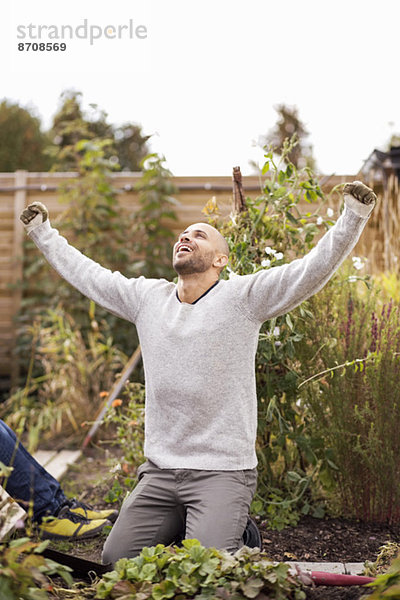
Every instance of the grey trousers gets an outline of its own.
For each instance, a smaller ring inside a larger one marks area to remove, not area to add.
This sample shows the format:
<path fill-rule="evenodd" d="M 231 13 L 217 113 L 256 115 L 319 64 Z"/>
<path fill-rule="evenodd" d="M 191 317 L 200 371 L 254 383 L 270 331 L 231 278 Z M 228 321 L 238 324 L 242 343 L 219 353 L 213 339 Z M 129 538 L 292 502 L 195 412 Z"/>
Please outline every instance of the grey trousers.
<path fill-rule="evenodd" d="M 143 547 L 155 545 L 159 543 L 166 545 L 172 544 L 181 533 L 185 539 L 196 538 L 206 547 L 214 547 L 234 552 L 240 547 L 247 520 L 250 504 L 256 488 L 257 478 L 257 470 L 219 471 L 173 469 L 160 469 L 148 460 L 138 470 L 138 484 L 123 504 L 118 518 L 111 531 L 104 546 L 102 558 L 104 563 L 113 563 L 123 557 L 131 558 L 139 554 Z"/>

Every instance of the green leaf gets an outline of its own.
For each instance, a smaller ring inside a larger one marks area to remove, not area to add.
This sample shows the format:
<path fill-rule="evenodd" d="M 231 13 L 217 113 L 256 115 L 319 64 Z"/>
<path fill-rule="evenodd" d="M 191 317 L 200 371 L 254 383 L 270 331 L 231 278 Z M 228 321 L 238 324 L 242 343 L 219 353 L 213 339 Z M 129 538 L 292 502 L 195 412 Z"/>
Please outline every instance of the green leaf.
<path fill-rule="evenodd" d="M 198 547 L 202 545 L 201 544 L 198 539 L 186 539 L 182 541 L 182 545 L 185 549 L 189 549 L 188 550 L 194 547 Z"/>
<path fill-rule="evenodd" d="M 325 515 L 325 511 L 323 507 L 320 504 L 313 509 L 312 516 L 314 518 L 318 518 L 322 519 Z"/>
<path fill-rule="evenodd" d="M 38 544 L 38 545 L 34 550 L 33 549 L 34 553 L 42 553 L 47 546 L 49 545 L 50 541 L 51 540 L 45 540 Z"/>
<path fill-rule="evenodd" d="M 278 175 L 278 182 L 281 186 L 282 185 L 285 183 L 286 179 L 286 173 L 284 171 L 280 171 Z M 286 188 L 285 191 L 286 193 Z"/>
<path fill-rule="evenodd" d="M 17 548 L 22 546 L 25 544 L 32 546 L 33 544 L 33 542 L 31 542 L 30 538 L 26 537 L 23 537 L 18 539 L 10 541 L 9 543 L 9 547 L 12 548 Z"/>
<path fill-rule="evenodd" d="M 288 471 L 286 477 L 287 475 L 288 480 L 296 483 L 300 481 L 301 479 L 301 477 L 297 472 L 293 471 Z"/>
<path fill-rule="evenodd" d="M 240 587 L 245 597 L 250 598 L 256 598 L 263 587 L 264 583 L 262 579 L 256 577 L 252 577 L 244 582 L 240 582 Z"/>
<path fill-rule="evenodd" d="M 264 164 L 264 165 L 262 169 L 262 174 L 264 175 L 269 171 L 270 165 L 268 161 Z"/>
<path fill-rule="evenodd" d="M 293 330 L 293 322 L 289 313 L 288 312 L 285 316 L 285 320 L 290 330 Z"/>
<path fill-rule="evenodd" d="M 152 596 L 154 600 L 162 600 L 168 598 L 173 598 L 176 592 L 176 587 L 172 581 L 168 580 L 164 580 L 159 583 L 154 585 L 152 591 Z"/>
<path fill-rule="evenodd" d="M 298 225 L 298 219 L 295 218 L 289 211 L 285 211 L 285 215 L 289 221 L 295 225 Z"/>
<path fill-rule="evenodd" d="M 139 579 L 146 581 L 153 581 L 154 578 L 157 573 L 157 568 L 155 564 L 153 563 L 146 563 L 142 568 L 139 575 Z"/>
<path fill-rule="evenodd" d="M 253 500 L 251 504 L 251 512 L 255 514 L 259 514 L 263 513 L 263 502 L 260 500 Z"/>
<path fill-rule="evenodd" d="M 287 194 L 287 190 L 284 186 L 280 187 L 276 190 L 274 191 L 274 195 L 276 198 L 280 198 Z"/>
<path fill-rule="evenodd" d="M 310 189 L 305 192 L 305 198 L 309 203 L 314 202 L 318 200 L 318 196 L 315 192 L 315 191 Z"/>

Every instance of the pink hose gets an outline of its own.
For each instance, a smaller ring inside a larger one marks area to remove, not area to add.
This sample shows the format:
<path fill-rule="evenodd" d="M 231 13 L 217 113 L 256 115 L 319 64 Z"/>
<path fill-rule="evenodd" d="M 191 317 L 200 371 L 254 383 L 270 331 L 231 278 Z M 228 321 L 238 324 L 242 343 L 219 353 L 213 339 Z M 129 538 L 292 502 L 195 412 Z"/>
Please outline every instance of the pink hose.
<path fill-rule="evenodd" d="M 316 571 L 311 571 L 311 578 L 316 585 L 334 585 L 338 586 L 357 585 L 364 585 L 373 581 L 374 581 L 374 578 L 370 577 L 354 575 L 338 574 Z"/>

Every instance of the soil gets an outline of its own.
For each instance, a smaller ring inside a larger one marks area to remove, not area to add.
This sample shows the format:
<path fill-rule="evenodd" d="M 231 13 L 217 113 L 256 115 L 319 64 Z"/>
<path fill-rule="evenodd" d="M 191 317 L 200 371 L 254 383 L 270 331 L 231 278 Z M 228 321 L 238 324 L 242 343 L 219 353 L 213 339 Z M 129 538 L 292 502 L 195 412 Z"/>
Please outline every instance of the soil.
<path fill-rule="evenodd" d="M 356 562 L 375 561 L 380 547 L 389 541 L 400 543 L 400 526 L 392 527 L 383 525 L 336 518 L 315 519 L 311 517 L 303 517 L 296 527 L 289 527 L 279 532 L 268 530 L 265 522 L 258 523 L 262 534 L 264 551 L 271 559 L 279 561 L 341 562 Z M 307 590 L 307 598 L 315 600 L 357 600 L 368 593 L 368 589 L 357 586 L 340 587 L 332 586 L 320 586 Z"/>
<path fill-rule="evenodd" d="M 400 526 L 392 527 L 384 525 L 364 523 L 355 520 L 335 519 L 315 519 L 311 517 L 303 517 L 296 527 L 289 527 L 279 532 L 266 529 L 266 524 L 261 523 L 259 527 L 262 531 L 264 551 L 276 561 L 294 560 L 317 562 L 362 562 L 375 560 L 380 547 L 387 541 L 400 542 Z"/>
<path fill-rule="evenodd" d="M 296 527 L 288 527 L 281 531 L 269 530 L 266 522 L 255 516 L 263 539 L 263 550 L 271 560 L 280 561 L 338 562 L 356 562 L 375 561 L 380 547 L 389 541 L 400 543 L 400 526 L 392 527 L 384 525 L 337 518 L 316 519 L 311 517 L 303 517 Z M 63 482 L 63 487 L 69 496 L 74 495 L 80 500 L 94 505 L 98 508 L 110 507 L 102 499 L 107 491 L 104 481 L 104 472 L 109 469 L 110 462 L 119 460 L 116 455 L 105 457 L 103 451 L 90 449 L 81 460 L 79 464 L 72 467 Z M 368 593 L 368 589 L 357 586 L 340 587 L 328 586 L 320 586 L 306 589 L 308 600 L 358 600 Z M 55 549 L 91 560 L 101 562 L 101 552 L 105 537 L 104 536 L 81 542 L 51 544 Z"/>

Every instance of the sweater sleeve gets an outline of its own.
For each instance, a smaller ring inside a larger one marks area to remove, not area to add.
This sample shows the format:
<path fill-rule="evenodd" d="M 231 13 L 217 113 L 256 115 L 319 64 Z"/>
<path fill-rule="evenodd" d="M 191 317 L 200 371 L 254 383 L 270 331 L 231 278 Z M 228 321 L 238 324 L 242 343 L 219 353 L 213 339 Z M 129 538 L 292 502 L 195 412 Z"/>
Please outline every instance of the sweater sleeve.
<path fill-rule="evenodd" d="M 112 313 L 134 323 L 140 306 L 141 298 L 140 290 L 145 277 L 133 278 L 127 278 L 117 271 L 113 272 L 103 267 L 70 245 L 65 238 L 61 236 L 57 230 L 51 227 L 48 220 L 33 229 L 29 235 L 49 263 L 62 277 L 83 294 Z"/>
<path fill-rule="evenodd" d="M 367 207 L 350 198 L 350 202 L 346 200 L 344 210 L 334 226 L 323 236 L 315 247 L 305 256 L 282 266 L 260 271 L 254 274 L 240 278 L 239 306 L 243 313 L 253 321 L 262 322 L 286 313 L 320 290 L 327 282 L 356 244 L 368 219 L 373 207 Z"/>

